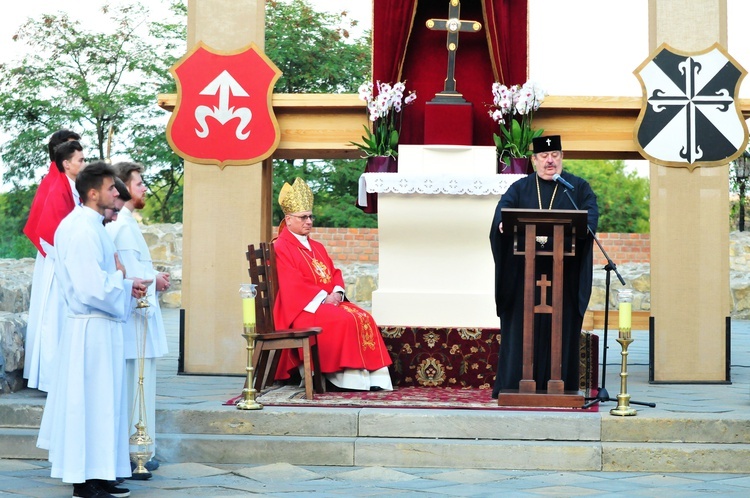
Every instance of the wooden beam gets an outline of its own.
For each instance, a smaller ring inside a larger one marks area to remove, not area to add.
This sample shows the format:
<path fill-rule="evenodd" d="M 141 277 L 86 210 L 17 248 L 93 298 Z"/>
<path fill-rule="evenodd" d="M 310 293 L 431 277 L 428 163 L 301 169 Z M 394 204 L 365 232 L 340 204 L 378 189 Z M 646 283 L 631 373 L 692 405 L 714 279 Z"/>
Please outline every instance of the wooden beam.
<path fill-rule="evenodd" d="M 534 117 L 534 127 L 544 129 L 546 134 L 558 134 L 562 136 L 566 157 L 573 159 L 643 159 L 636 149 L 633 135 L 642 100 L 640 97 L 626 97 L 548 96 Z M 361 140 L 364 126 L 368 124 L 364 104 L 356 94 L 273 94 L 273 106 L 281 131 L 281 141 L 273 157 L 282 159 L 305 158 L 311 159 L 356 158 L 361 156 L 359 150 L 348 142 Z M 157 97 L 159 106 L 170 112 L 176 106 L 176 94 L 162 94 Z M 750 115 L 750 99 L 739 99 L 738 103 L 746 120 Z"/>

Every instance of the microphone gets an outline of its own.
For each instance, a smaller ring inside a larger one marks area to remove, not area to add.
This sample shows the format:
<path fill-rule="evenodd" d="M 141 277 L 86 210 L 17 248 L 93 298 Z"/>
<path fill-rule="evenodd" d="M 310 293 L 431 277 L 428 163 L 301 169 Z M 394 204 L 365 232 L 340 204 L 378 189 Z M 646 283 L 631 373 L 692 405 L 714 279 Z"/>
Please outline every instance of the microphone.
<path fill-rule="evenodd" d="M 557 183 L 561 184 L 568 189 L 572 191 L 574 190 L 574 188 L 569 182 L 564 179 L 558 174 L 554 174 L 552 178 Z"/>

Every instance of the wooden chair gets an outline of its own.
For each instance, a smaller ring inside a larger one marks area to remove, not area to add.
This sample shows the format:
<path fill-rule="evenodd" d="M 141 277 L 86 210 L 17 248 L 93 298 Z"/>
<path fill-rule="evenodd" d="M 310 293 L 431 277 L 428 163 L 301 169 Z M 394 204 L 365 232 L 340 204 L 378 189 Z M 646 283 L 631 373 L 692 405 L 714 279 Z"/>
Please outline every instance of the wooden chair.
<path fill-rule="evenodd" d="M 272 243 L 261 242 L 257 250 L 252 244 L 248 245 L 247 257 L 249 265 L 248 269 L 252 283 L 256 285 L 257 295 L 255 300 L 256 312 L 256 330 L 257 334 L 252 362 L 254 369 L 254 388 L 258 392 L 273 382 L 282 350 L 291 349 L 302 349 L 306 398 L 313 400 L 313 386 L 318 393 L 325 392 L 325 384 L 322 379 L 316 336 L 323 330 L 318 327 L 277 330 L 274 323 L 273 314 L 274 303 L 278 289 L 278 279 L 276 269 L 276 258 Z"/>

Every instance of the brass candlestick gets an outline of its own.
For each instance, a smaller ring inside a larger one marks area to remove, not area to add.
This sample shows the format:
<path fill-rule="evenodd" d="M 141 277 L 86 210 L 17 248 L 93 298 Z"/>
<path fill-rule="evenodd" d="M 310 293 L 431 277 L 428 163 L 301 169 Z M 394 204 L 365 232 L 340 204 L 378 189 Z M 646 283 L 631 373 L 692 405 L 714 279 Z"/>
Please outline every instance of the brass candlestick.
<path fill-rule="evenodd" d="M 628 289 L 623 289 L 618 292 L 619 304 L 619 336 L 616 341 L 621 345 L 622 349 L 621 374 L 620 372 L 621 382 L 620 394 L 617 395 L 618 406 L 610 411 L 611 415 L 626 416 L 633 416 L 637 414 L 637 411 L 629 405 L 630 401 L 630 396 L 627 391 L 627 365 L 628 347 L 633 341 L 631 336 L 632 320 L 632 291 Z"/>
<path fill-rule="evenodd" d="M 621 332 L 621 336 L 616 339 L 622 348 L 622 357 L 620 378 L 621 376 L 621 385 L 620 392 L 617 396 L 618 406 L 610 410 L 610 414 L 621 416 L 635 416 L 638 412 L 629 405 L 630 400 L 630 396 L 627 391 L 627 378 L 628 376 L 627 367 L 628 345 L 634 341 L 630 336 L 630 330 L 628 330 L 628 337 L 622 337 L 622 330 Z"/>
<path fill-rule="evenodd" d="M 262 409 L 264 406 L 256 401 L 257 392 L 254 388 L 254 382 L 253 378 L 254 370 L 252 363 L 254 352 L 256 332 L 255 298 L 257 293 L 254 284 L 241 284 L 240 291 L 240 295 L 243 301 L 243 331 L 242 335 L 245 339 L 247 343 L 247 354 L 246 377 L 245 385 L 242 392 L 243 399 L 236 405 L 238 409 L 245 410 L 255 410 Z"/>
<path fill-rule="evenodd" d="M 132 473 L 132 478 L 138 480 L 146 480 L 152 477 L 151 472 L 145 468 L 145 463 L 149 461 L 153 453 L 153 440 L 147 432 L 145 395 L 144 386 L 144 371 L 145 349 L 148 324 L 148 309 L 150 305 L 146 296 L 137 300 L 135 313 L 136 337 L 138 348 L 138 358 L 139 380 L 136 390 L 131 420 L 135 418 L 135 411 L 138 410 L 138 420 L 135 425 L 136 431 L 129 437 L 129 446 L 130 458 L 135 467 Z"/>

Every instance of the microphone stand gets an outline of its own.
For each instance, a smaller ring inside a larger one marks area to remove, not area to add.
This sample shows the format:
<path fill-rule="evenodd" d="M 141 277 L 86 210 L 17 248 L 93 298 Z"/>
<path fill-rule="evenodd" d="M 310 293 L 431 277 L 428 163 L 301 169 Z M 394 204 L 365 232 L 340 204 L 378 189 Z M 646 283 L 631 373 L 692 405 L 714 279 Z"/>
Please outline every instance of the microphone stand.
<path fill-rule="evenodd" d="M 596 243 L 607 262 L 603 269 L 606 271 L 605 288 L 605 309 L 603 333 L 603 346 L 602 371 L 600 379 L 601 387 L 598 388 L 596 397 L 590 398 L 586 398 L 587 402 L 583 406 L 583 408 L 588 408 L 596 403 L 612 401 L 617 402 L 617 398 L 611 398 L 605 387 L 606 379 L 607 358 L 608 342 L 607 344 L 608 334 L 609 300 L 610 298 L 610 272 L 614 271 L 621 284 L 625 287 L 626 283 L 617 269 L 616 265 L 609 256 L 595 233 L 587 223 L 587 230 Z M 567 187 L 564 187 L 564 192 L 576 210 L 579 210 Z M 630 403 L 644 406 L 655 407 L 656 403 L 642 402 L 630 400 Z"/>

